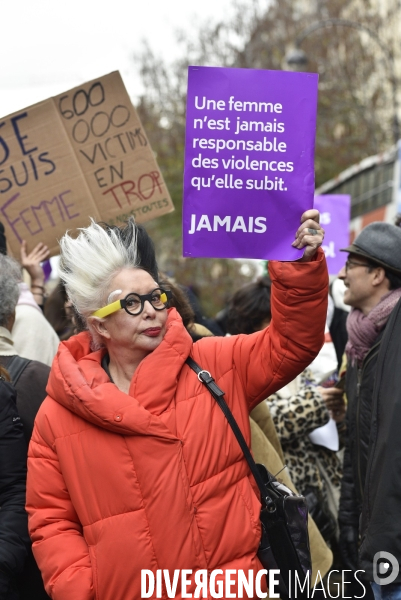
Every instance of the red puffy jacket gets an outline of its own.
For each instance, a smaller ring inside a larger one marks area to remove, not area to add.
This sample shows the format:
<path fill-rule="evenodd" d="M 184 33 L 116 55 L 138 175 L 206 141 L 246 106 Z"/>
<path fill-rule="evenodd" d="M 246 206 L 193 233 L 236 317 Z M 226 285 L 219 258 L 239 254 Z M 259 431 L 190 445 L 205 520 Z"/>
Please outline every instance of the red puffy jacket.
<path fill-rule="evenodd" d="M 51 370 L 47 397 L 38 413 L 30 446 L 28 464 L 27 507 L 34 554 L 42 573 L 47 591 L 54 600 L 132 600 L 141 598 L 141 570 L 169 569 L 172 580 L 174 569 L 200 570 L 253 569 L 255 573 L 262 568 L 256 556 L 260 536 L 259 515 L 260 503 L 246 462 L 221 410 L 192 370 L 184 363 L 189 354 L 214 376 L 246 438 L 250 442 L 249 411 L 258 403 L 291 380 L 311 362 L 323 344 L 327 304 L 328 280 L 324 255 L 320 250 L 315 261 L 308 263 L 270 262 L 269 267 L 273 282 L 271 326 L 259 333 L 222 338 L 205 338 L 194 345 L 175 309 L 170 309 L 165 337 L 159 346 L 141 362 L 134 374 L 128 394 L 121 392 L 110 380 L 100 363 L 105 350 L 91 352 L 89 334 L 82 333 L 61 344 Z M 194 584 L 188 587 L 188 593 L 194 593 Z M 181 598 L 179 586 L 175 597 Z M 163 597 L 168 598 L 163 585 Z"/>

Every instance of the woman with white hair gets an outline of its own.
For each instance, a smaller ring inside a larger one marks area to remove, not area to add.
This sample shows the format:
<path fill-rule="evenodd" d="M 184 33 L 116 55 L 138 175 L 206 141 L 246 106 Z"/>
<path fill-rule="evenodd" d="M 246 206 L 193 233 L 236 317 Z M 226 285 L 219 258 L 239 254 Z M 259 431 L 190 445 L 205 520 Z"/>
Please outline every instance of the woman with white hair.
<path fill-rule="evenodd" d="M 194 344 L 175 308 L 167 309 L 170 291 L 160 287 L 153 246 L 144 229 L 130 220 L 123 229 L 92 224 L 73 239 L 67 235 L 61 240 L 61 275 L 71 301 L 89 329 L 61 343 L 50 374 L 47 397 L 37 417 L 29 452 L 27 506 L 33 549 L 49 595 L 55 600 L 132 600 L 146 593 L 141 584 L 141 572 L 163 574 L 153 593 L 158 597 L 187 597 L 181 578 L 187 579 L 186 593 L 191 595 L 211 570 L 223 582 L 228 570 L 261 570 L 257 555 L 260 538 L 260 503 L 247 463 L 220 408 L 185 361 L 190 356 L 214 377 L 246 438 L 250 442 L 249 412 L 256 404 L 294 378 L 314 358 L 322 344 L 327 305 L 327 270 L 320 246 L 324 235 L 318 221 L 318 212 L 312 209 L 304 214 L 293 245 L 304 250 L 303 260 L 285 263 L 270 261 L 269 267 L 272 285 L 272 322 L 270 328 L 253 334 L 219 338 L 207 337 Z"/>

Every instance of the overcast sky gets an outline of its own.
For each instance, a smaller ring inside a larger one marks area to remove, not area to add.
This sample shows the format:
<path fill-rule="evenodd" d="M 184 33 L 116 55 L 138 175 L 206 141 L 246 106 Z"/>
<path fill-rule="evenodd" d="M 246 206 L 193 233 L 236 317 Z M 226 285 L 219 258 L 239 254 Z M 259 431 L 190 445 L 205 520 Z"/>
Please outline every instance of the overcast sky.
<path fill-rule="evenodd" d="M 0 79 L 0 116 L 4 116 L 114 70 L 120 71 L 131 97 L 135 98 L 141 91 L 137 68 L 132 58 L 135 52 L 140 51 L 142 39 L 146 39 L 154 50 L 168 59 L 177 57 L 178 49 L 174 34 L 177 28 L 185 29 L 196 36 L 196 24 L 205 19 L 219 19 L 230 11 L 232 0 L 203 0 L 198 3 L 182 0 L 69 0 L 2 0 L 1 5 L 1 24 L 0 47 L 1 64 Z"/>

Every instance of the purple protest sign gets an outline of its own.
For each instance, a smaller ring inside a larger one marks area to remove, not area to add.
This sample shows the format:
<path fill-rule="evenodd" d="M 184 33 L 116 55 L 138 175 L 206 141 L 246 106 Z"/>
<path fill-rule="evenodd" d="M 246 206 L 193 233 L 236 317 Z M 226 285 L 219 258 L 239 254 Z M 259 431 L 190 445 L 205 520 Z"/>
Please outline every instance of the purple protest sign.
<path fill-rule="evenodd" d="M 188 85 L 183 215 L 183 239 L 184 257 L 256 258 L 261 259 L 296 260 L 302 256 L 302 252 L 291 246 L 303 212 L 313 206 L 314 182 L 314 156 L 318 74 L 209 67 L 189 67 Z"/>
<path fill-rule="evenodd" d="M 348 254 L 340 252 L 340 248 L 346 248 L 349 244 L 349 232 L 351 197 L 348 195 L 321 195 L 315 197 L 314 206 L 321 214 L 320 222 L 325 231 L 325 238 L 322 246 L 325 253 L 326 258 L 330 275 L 337 275 L 340 270 L 344 265 Z"/>
<path fill-rule="evenodd" d="M 41 266 L 44 273 L 45 278 L 45 282 L 47 282 L 49 280 L 52 270 L 50 259 L 44 261 Z"/>

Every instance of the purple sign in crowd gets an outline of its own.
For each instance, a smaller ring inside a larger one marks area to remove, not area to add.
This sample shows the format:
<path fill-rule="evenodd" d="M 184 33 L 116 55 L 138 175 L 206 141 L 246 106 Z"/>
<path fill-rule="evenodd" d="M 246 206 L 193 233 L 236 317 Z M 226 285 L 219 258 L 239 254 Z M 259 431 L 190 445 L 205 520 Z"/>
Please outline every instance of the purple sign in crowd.
<path fill-rule="evenodd" d="M 314 153 L 316 121 L 318 74 L 210 67 L 189 67 L 188 84 L 183 219 L 183 247 L 185 257 L 209 257 L 293 260 L 299 259 L 303 252 L 291 246 L 303 212 L 313 206 L 314 186 Z"/>
<path fill-rule="evenodd" d="M 350 219 L 351 197 L 348 195 L 322 195 L 320 196 L 315 196 L 314 207 L 318 209 L 321 214 L 320 222 L 325 231 L 325 238 L 322 246 L 327 260 L 328 270 L 330 275 L 337 275 L 340 270 L 344 265 L 348 254 L 340 252 L 340 248 L 346 248 L 349 244 L 349 229 Z"/>

